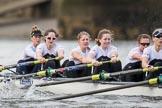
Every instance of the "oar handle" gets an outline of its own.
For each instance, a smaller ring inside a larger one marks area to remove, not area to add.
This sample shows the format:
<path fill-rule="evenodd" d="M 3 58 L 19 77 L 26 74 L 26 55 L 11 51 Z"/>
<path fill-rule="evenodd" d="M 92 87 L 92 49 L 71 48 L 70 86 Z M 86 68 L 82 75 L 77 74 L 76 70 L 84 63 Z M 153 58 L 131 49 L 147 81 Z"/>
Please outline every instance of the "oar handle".
<path fill-rule="evenodd" d="M 5 68 L 3 66 L 0 66 L 0 71 L 1 71 Z"/>
<path fill-rule="evenodd" d="M 56 58 L 45 59 L 46 62 L 53 60 L 60 60 L 60 58 L 58 57 L 54 57 Z"/>

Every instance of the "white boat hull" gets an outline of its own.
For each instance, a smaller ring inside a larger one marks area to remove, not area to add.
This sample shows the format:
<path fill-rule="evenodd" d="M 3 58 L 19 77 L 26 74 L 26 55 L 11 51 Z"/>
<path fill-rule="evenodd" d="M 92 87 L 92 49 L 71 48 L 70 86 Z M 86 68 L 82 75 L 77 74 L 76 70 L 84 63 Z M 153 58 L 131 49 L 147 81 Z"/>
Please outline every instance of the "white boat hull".
<path fill-rule="evenodd" d="M 74 83 L 62 84 L 50 86 L 42 87 L 37 87 L 37 89 L 43 91 L 47 91 L 58 94 L 76 94 L 85 92 L 98 90 L 108 88 L 119 86 L 121 85 L 104 84 L 85 83 L 83 82 L 76 82 Z M 115 90 L 107 92 L 105 92 L 97 94 L 98 95 L 117 95 L 134 96 L 152 96 L 150 97 L 162 96 L 162 89 L 157 87 L 138 86 L 138 87 L 127 88 L 125 89 Z"/>
<path fill-rule="evenodd" d="M 120 84 L 116 84 L 104 83 L 105 84 L 99 83 L 78 82 L 74 82 L 72 83 L 62 84 L 46 86 L 42 87 L 34 87 L 35 90 L 38 90 L 44 92 L 50 92 L 56 94 L 76 94 L 85 92 L 98 90 L 102 89 L 115 87 L 117 86 L 121 86 Z M 94 95 L 117 95 L 134 96 L 141 96 L 162 97 L 162 88 L 156 87 L 142 86 L 139 86 L 135 87 L 127 88 L 125 89 L 115 90 L 107 92 L 100 93 Z M 33 79 L 33 83 L 32 87 L 36 84 L 38 84 L 46 82 L 51 82 L 49 81 L 37 79 Z M 13 81 L 16 87 L 21 88 L 25 85 L 23 85 L 20 84 L 20 80 L 16 80 L 14 81 Z M 5 84 L 7 83 L 1 82 L 0 85 L 0 87 L 7 85 Z"/>

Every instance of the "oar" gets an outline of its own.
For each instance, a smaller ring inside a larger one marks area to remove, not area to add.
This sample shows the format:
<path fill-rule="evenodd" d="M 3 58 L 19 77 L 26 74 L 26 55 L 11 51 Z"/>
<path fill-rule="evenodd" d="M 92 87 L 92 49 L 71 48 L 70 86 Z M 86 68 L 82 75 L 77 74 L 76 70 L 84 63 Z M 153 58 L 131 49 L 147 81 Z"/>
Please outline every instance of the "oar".
<path fill-rule="evenodd" d="M 19 67 L 24 66 L 31 65 L 40 64 L 41 62 L 37 60 L 35 61 L 30 61 L 16 64 L 4 66 L 0 66 L 0 71 L 7 69 Z M 59 60 L 59 58 L 58 57 L 54 57 L 56 58 L 45 59 L 45 62 L 52 60 Z"/>
<path fill-rule="evenodd" d="M 72 66 L 62 68 L 56 69 L 53 70 L 53 72 L 58 72 L 71 71 L 78 70 L 85 67 L 90 67 L 95 66 L 91 63 L 87 64 L 84 64 Z M 108 61 L 100 61 L 99 64 L 102 65 L 106 63 L 112 63 L 112 61 L 110 60 Z M 50 71 L 52 72 L 52 70 Z M 119 60 L 118 59 L 118 61 L 119 61 Z"/>
<path fill-rule="evenodd" d="M 148 70 L 148 68 L 143 68 L 145 69 L 139 69 L 129 70 L 123 71 L 112 73 L 102 73 L 90 76 L 78 78 L 71 79 L 62 81 L 56 81 L 58 82 L 54 81 L 48 82 L 47 83 L 43 83 L 35 85 L 36 87 L 40 87 L 52 85 L 63 84 L 67 83 L 76 82 L 90 80 L 106 80 L 108 78 L 112 77 L 125 75 L 130 74 L 134 74 L 142 72 L 147 72 Z M 162 67 L 154 67 L 154 69 L 155 71 L 162 68 Z"/>
<path fill-rule="evenodd" d="M 129 84 L 118 86 L 115 87 L 102 89 L 98 90 L 85 92 L 71 95 L 57 97 L 49 99 L 48 98 L 48 102 L 50 99 L 50 101 L 53 100 L 59 100 L 72 98 L 79 97 L 87 95 L 90 95 L 100 93 L 112 91 L 117 90 L 128 88 L 139 86 L 148 84 L 152 84 L 150 85 L 160 83 L 162 82 L 162 76 L 157 77 L 159 78 L 154 78 L 149 80 L 138 82 L 132 83 L 134 84 Z"/>
<path fill-rule="evenodd" d="M 78 70 L 84 67 L 91 67 L 94 65 L 91 63 L 87 64 L 83 64 L 74 66 L 65 67 L 56 69 L 50 69 L 49 71 L 49 69 L 37 72 L 37 73 L 28 74 L 24 75 L 18 75 L 14 77 L 17 78 L 28 77 L 37 75 L 38 76 L 52 76 L 52 74 L 53 74 L 66 71 L 71 71 Z M 113 62 L 110 60 L 108 61 L 99 62 L 100 64 L 101 65 L 105 63 L 109 63 Z"/>

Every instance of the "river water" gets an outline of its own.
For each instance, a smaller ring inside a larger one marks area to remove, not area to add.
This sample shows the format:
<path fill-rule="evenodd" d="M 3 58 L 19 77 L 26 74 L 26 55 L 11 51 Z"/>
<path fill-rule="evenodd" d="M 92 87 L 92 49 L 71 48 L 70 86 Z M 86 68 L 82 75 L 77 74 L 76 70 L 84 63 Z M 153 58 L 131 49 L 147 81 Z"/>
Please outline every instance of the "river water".
<path fill-rule="evenodd" d="M 34 93 L 30 91 L 20 90 L 16 90 L 13 88 L 14 89 L 10 92 L 6 93 L 6 91 L 1 89 L 0 90 L 0 107 L 3 108 L 66 108 L 79 108 L 129 108 L 153 108 L 151 107 L 157 108 L 161 108 L 162 103 L 161 99 L 157 98 L 145 97 L 136 97 L 116 96 L 96 96 L 90 95 L 92 96 L 86 96 L 70 99 L 57 101 L 31 102 L 18 102 L 23 99 L 21 97 L 21 92 L 22 94 L 26 93 L 25 97 L 29 97 L 29 101 L 31 98 L 36 100 L 42 98 L 42 99 L 49 98 L 54 96 L 56 95 L 47 92 L 41 93 L 43 92 L 35 91 Z M 22 52 L 26 45 L 27 45 L 31 42 L 28 40 L 0 40 L 0 47 L 1 51 L 0 58 L 1 62 L 0 63 L 2 65 L 8 65 L 15 64 L 18 60 Z M 136 42 L 134 41 L 114 41 L 113 44 L 118 47 L 119 55 L 119 57 L 122 62 L 123 66 L 126 64 L 126 57 L 130 49 L 136 46 Z M 65 50 L 65 59 L 69 58 L 70 50 L 75 47 L 76 47 L 77 43 L 76 41 L 65 41 L 59 40 L 58 43 L 64 46 Z M 91 45 L 94 45 L 94 42 L 91 42 Z"/>

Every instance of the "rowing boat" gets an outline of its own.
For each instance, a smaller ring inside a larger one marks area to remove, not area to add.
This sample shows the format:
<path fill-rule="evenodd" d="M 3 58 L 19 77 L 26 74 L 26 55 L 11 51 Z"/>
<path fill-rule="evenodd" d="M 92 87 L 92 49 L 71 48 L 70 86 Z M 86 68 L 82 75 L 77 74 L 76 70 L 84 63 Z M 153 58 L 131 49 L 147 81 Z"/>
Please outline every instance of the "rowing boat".
<path fill-rule="evenodd" d="M 57 78 L 49 80 L 48 78 L 48 80 L 45 78 L 32 78 L 32 82 L 30 82 L 31 83 L 32 83 L 31 87 L 35 90 L 37 90 L 43 92 L 48 92 L 56 94 L 77 94 L 85 92 L 93 91 L 107 88 L 111 88 L 119 86 L 134 83 L 132 82 L 114 82 L 100 81 L 96 82 L 92 81 L 87 81 L 77 82 L 62 84 L 52 85 L 40 87 L 39 86 L 35 87 L 34 86 L 34 85 L 38 85 L 42 83 L 57 82 L 63 80 L 67 80 L 68 82 L 69 78 Z M 146 85 L 142 86 L 139 86 L 128 88 L 106 92 L 95 94 L 96 95 L 114 95 L 131 96 L 141 96 L 162 97 L 162 88 L 157 87 L 159 86 L 153 86 Z M 22 79 L 15 79 L 8 81 L 3 81 L 0 83 L 0 87 L 7 85 L 5 84 L 11 82 L 16 86 L 14 87 L 20 88 L 20 89 L 30 85 L 29 82 L 28 83 L 22 83 Z M 31 79 L 29 80 L 31 81 Z"/>

